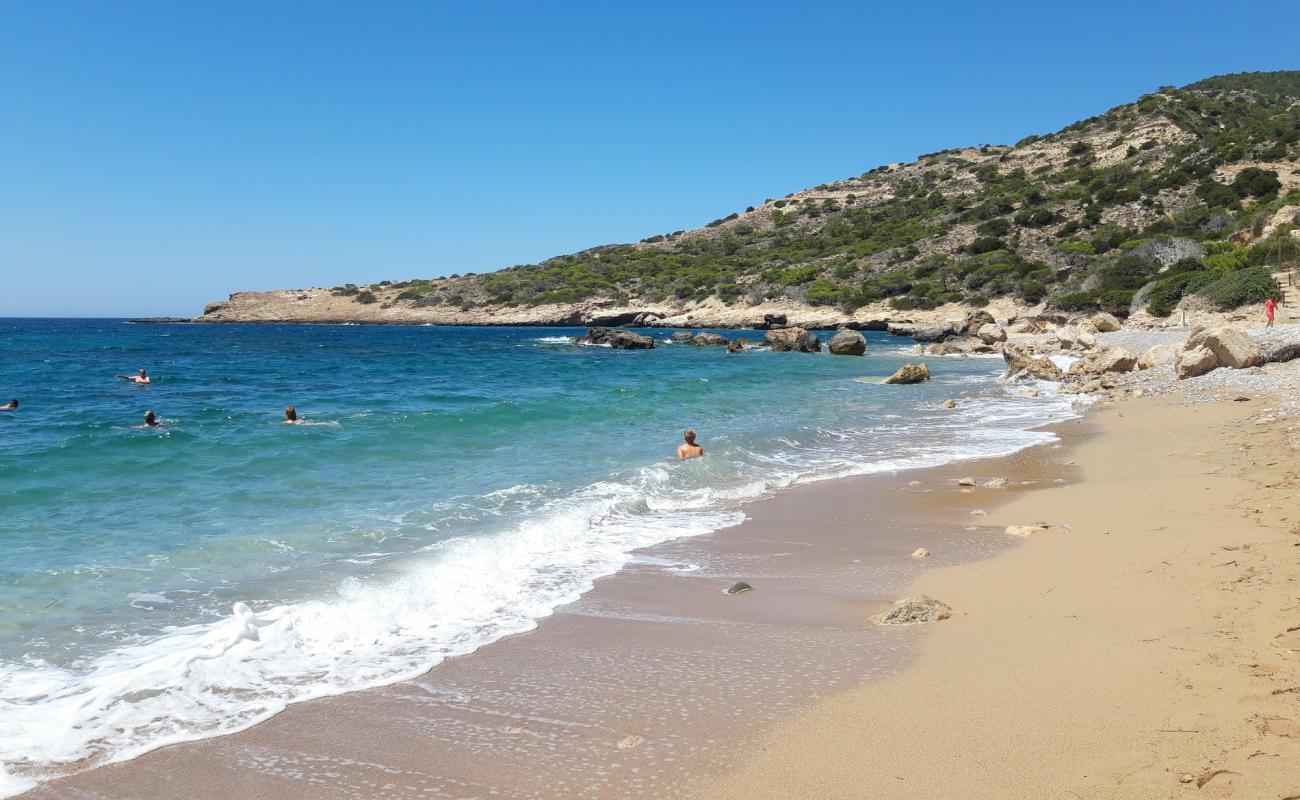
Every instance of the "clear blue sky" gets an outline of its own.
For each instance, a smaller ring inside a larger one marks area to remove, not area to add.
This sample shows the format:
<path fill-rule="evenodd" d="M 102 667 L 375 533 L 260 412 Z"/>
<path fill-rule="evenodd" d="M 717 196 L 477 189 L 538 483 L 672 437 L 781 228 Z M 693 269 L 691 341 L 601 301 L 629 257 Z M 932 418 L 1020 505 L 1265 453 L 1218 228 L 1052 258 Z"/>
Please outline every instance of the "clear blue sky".
<path fill-rule="evenodd" d="M 1061 127 L 1153 90 L 1229 71 L 1299 68 L 1300 3 L 1142 3 L 738 3 L 135 2 L 0 0 L 0 316 L 190 315 L 235 290 L 324 286 L 485 270 L 701 224 L 767 198 L 950 146 L 1008 142 Z"/>

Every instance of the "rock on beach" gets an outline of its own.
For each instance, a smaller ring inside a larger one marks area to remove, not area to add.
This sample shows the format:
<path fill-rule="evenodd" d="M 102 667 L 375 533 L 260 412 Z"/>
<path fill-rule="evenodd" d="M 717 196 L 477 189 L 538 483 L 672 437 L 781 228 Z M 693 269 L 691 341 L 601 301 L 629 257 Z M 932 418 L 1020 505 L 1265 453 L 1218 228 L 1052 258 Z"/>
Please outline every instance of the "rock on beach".
<path fill-rule="evenodd" d="M 949 605 L 923 595 L 904 598 L 897 601 L 891 609 L 871 617 L 871 621 L 880 626 L 903 626 L 936 622 L 950 618 L 952 610 Z"/>
<path fill-rule="evenodd" d="M 930 372 L 926 364 L 921 364 L 907 364 L 899 368 L 895 373 L 884 380 L 884 384 L 917 384 L 931 380 Z"/>

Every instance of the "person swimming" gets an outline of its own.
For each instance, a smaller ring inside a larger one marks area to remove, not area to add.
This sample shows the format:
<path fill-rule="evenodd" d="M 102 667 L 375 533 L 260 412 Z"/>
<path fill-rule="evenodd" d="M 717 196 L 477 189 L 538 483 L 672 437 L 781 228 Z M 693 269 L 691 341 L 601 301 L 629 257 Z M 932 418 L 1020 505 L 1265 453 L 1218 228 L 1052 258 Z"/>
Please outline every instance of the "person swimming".
<path fill-rule="evenodd" d="M 154 411 L 153 410 L 149 410 L 145 413 L 142 428 L 157 428 L 164 427 L 166 424 L 158 420 Z"/>
<path fill-rule="evenodd" d="M 299 420 L 295 406 L 290 406 L 285 409 L 285 424 L 301 424 L 303 420 Z"/>
<path fill-rule="evenodd" d="M 147 374 L 145 369 L 141 368 L 136 375 L 117 375 L 116 377 L 133 383 L 137 385 L 147 385 L 151 384 L 151 379 Z"/>
<path fill-rule="evenodd" d="M 0 411 L 11 411 L 16 410 L 19 406 L 19 401 L 16 399 L 11 399 L 7 405 L 0 406 Z"/>
<path fill-rule="evenodd" d="M 692 429 L 687 429 L 684 433 L 684 443 L 677 448 L 677 455 L 679 460 L 702 457 L 705 453 L 704 448 L 696 443 L 696 432 Z"/>

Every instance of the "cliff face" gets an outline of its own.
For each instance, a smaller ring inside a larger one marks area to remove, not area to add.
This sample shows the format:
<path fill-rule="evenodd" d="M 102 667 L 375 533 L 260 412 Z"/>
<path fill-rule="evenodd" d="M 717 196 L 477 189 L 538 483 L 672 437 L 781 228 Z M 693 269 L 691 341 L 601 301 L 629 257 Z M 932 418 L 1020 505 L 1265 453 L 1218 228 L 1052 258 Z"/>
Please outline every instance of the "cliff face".
<path fill-rule="evenodd" d="M 1105 310 L 1124 316 L 1155 297 L 1152 307 L 1164 315 L 1184 295 L 1203 290 L 1213 297 L 1230 295 L 1205 288 L 1232 271 L 1262 266 L 1274 239 L 1286 242 L 1285 255 L 1300 255 L 1293 207 L 1300 203 L 1300 71 L 1227 76 L 1159 91 L 1046 136 L 1030 136 L 1015 145 L 947 150 L 763 202 L 691 230 L 654 235 L 634 244 L 611 245 L 480 275 L 234 295 L 207 308 L 201 320 L 221 322 L 258 321 L 536 325 L 633 322 L 638 314 L 696 324 L 747 326 L 770 312 L 820 324 L 913 314 L 953 303 L 982 304 L 997 297 L 1081 312 Z"/>

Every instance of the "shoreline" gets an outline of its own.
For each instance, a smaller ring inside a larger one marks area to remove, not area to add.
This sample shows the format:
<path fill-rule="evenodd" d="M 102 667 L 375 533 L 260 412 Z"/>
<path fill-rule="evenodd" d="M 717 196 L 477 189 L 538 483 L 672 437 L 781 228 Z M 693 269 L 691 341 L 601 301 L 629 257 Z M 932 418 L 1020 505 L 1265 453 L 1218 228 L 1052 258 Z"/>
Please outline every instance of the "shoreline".
<path fill-rule="evenodd" d="M 414 724 L 443 726 L 448 740 L 483 728 L 483 720 L 432 686 L 451 683 L 470 696 L 505 672 L 544 662 L 552 672 L 584 672 L 576 695 L 599 706 L 592 718 L 622 714 L 627 698 L 590 691 L 594 676 L 575 654 L 599 645 L 609 660 L 635 672 L 662 667 L 660 654 L 639 649 L 640 641 L 653 641 L 696 667 L 680 678 L 699 683 L 690 709 L 674 713 L 700 716 L 696 729 L 726 723 L 733 712 L 726 701 L 730 683 L 747 679 L 766 687 L 743 704 L 747 715 L 765 720 L 808 710 L 807 686 L 787 680 L 779 665 L 816 675 L 826 684 L 816 695 L 860 682 L 862 654 L 874 652 L 876 676 L 902 667 L 902 648 L 863 648 L 862 637 L 880 634 L 866 619 L 888 605 L 923 564 L 909 556 L 919 543 L 934 552 L 934 564 L 979 558 L 1014 543 L 1004 536 L 970 535 L 966 511 L 954 511 L 949 502 L 962 496 L 955 475 L 975 468 L 1022 473 L 1037 481 L 1059 445 L 1036 445 L 1009 456 L 799 485 L 746 507 L 746 522 L 703 536 L 675 540 L 640 551 L 622 571 L 601 579 L 582 599 L 541 620 L 538 629 L 489 644 L 470 655 L 449 659 L 414 681 L 298 703 L 243 732 L 164 747 L 141 756 L 40 785 L 21 797 L 62 797 L 89 790 L 103 797 L 194 796 L 250 796 L 262 791 L 320 797 L 315 782 L 283 781 L 238 754 L 247 750 L 317 752 L 320 768 L 358 760 L 353 743 L 342 741 L 320 746 L 320 729 L 361 730 L 380 725 L 379 718 L 412 717 L 411 701 L 427 712 L 430 693 L 438 697 L 436 719 Z M 679 788 L 731 765 L 743 737 L 672 742 L 676 734 L 630 719 L 601 740 L 566 739 L 570 761 L 613 746 L 612 754 L 644 764 L 627 766 L 624 789 L 634 784 L 636 772 L 658 761 Z M 368 752 L 369 764 L 396 757 L 405 771 L 415 762 L 442 780 L 472 767 L 475 785 L 486 786 L 511 771 L 502 764 L 481 763 L 463 751 L 456 764 L 418 751 L 421 734 L 391 731 L 398 752 Z M 559 680 L 520 697 L 496 698 L 491 717 L 525 720 L 489 733 L 512 747 L 535 714 L 530 697 L 555 698 L 571 690 Z M 717 679 L 729 671 L 698 661 L 705 654 L 722 661 L 747 648 L 755 630 L 766 639 L 763 649 L 745 656 L 753 665 L 769 659 L 771 664 L 719 681 L 699 677 L 714 669 Z M 212 770 L 236 767 L 244 779 L 215 794 L 207 784 Z M 792 513 L 817 531 L 790 541 L 784 531 Z M 864 515 L 890 529 L 884 537 L 857 537 Z M 748 579 L 757 589 L 733 599 L 720 593 L 734 579 Z M 840 562 L 847 548 L 870 560 L 869 567 L 848 568 Z M 898 476 L 924 480 L 928 491 L 898 491 Z M 539 771 L 541 797 L 559 775 Z M 915 532 L 922 525 L 944 526 L 944 536 Z M 613 796 L 619 792 L 593 785 L 588 796 Z M 564 726 L 601 727 L 590 720 L 569 719 Z M 983 492 L 990 503 L 1016 491 Z M 828 645 L 840 651 L 836 659 L 817 652 Z M 701 567 L 692 572 L 676 568 L 692 561 Z M 595 775 L 603 771 L 598 757 L 590 765 Z M 551 717 L 574 702 L 571 696 Z"/>
<path fill-rule="evenodd" d="M 1055 798 L 1210 797 L 1295 798 L 1300 792 L 1300 618 L 1300 509 L 1294 499 L 1300 476 L 1293 454 L 1300 440 L 1294 418 L 1278 417 L 1276 399 L 1256 396 L 1248 402 L 1218 401 L 1189 406 L 1181 397 L 1136 399 L 1107 405 L 1088 414 L 1100 432 L 1071 449 L 1083 479 L 1053 491 L 1023 493 L 989 517 L 998 524 L 1054 523 L 1052 528 L 991 559 L 924 572 L 911 589 L 952 604 L 953 618 L 928 627 L 908 670 L 822 700 L 811 713 L 776 724 L 755 742 L 739 767 L 701 782 L 694 798 Z"/>

